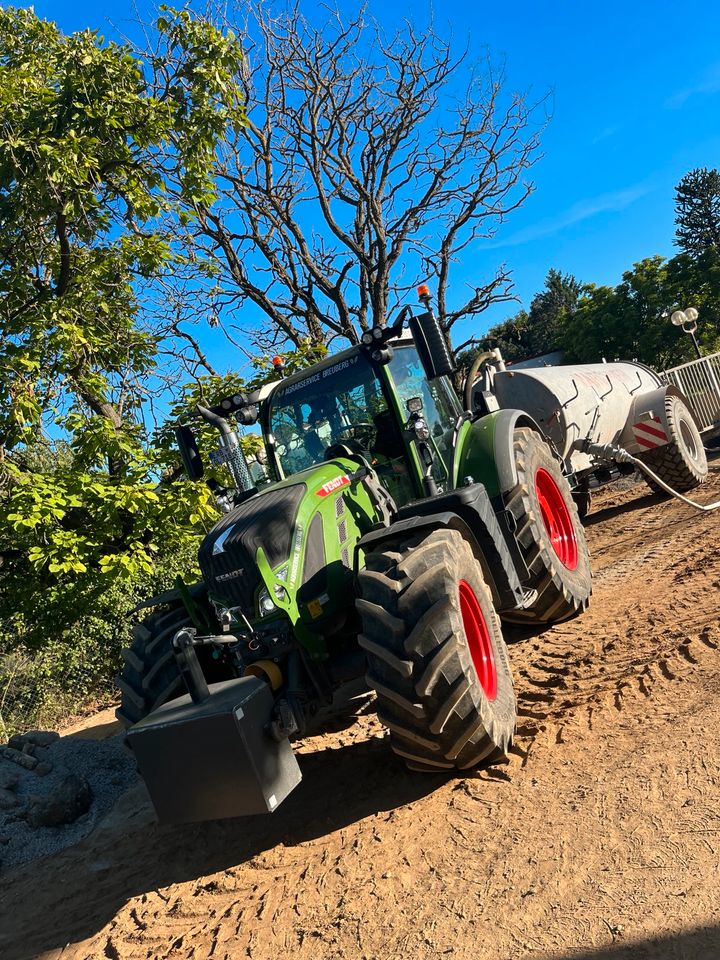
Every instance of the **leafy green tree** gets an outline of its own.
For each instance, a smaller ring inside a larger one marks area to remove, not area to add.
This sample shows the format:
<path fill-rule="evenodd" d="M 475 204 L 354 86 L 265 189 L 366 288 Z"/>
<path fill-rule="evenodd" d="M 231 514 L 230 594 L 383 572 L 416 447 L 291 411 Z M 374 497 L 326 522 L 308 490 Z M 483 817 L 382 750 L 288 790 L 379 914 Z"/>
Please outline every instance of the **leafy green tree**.
<path fill-rule="evenodd" d="M 187 11 L 164 10 L 157 24 L 157 56 L 143 65 L 127 50 L 88 31 L 67 35 L 29 9 L 0 9 L 0 338 L 0 653 L 13 642 L 36 645 L 77 640 L 77 623 L 107 606 L 103 599 L 121 581 L 128 585 L 122 604 L 116 597 L 115 618 L 131 607 L 133 595 L 189 567 L 198 532 L 215 515 L 206 490 L 185 482 L 170 488 L 158 481 L 173 468 L 175 455 L 154 440 L 146 419 L 161 341 L 143 315 L 147 284 L 181 264 L 173 250 L 164 224 L 212 201 L 215 152 L 220 137 L 245 122 L 236 79 L 242 68 L 240 45 L 232 33 L 219 31 Z"/>
<path fill-rule="evenodd" d="M 545 288 L 536 295 L 531 302 L 528 319 L 529 335 L 529 356 L 538 355 L 554 351 L 562 347 L 565 325 L 576 309 L 583 286 L 572 274 L 564 274 L 551 267 L 545 281 Z"/>
<path fill-rule="evenodd" d="M 457 357 L 460 368 L 469 366 L 477 353 L 490 347 L 499 347 L 506 361 L 514 362 L 524 360 L 563 348 L 565 324 L 576 310 L 582 287 L 575 277 L 551 268 L 545 280 L 545 287 L 533 297 L 529 311 L 522 310 L 504 321 L 491 327 L 478 346 L 462 352 Z"/>
<path fill-rule="evenodd" d="M 717 169 L 695 168 L 684 176 L 676 187 L 676 222 L 677 226 L 675 243 L 686 253 L 696 257 L 710 248 L 720 251 L 720 173 Z"/>
<path fill-rule="evenodd" d="M 565 326 L 565 361 L 597 362 L 603 359 L 638 360 L 659 370 L 694 358 L 693 349 L 688 337 L 670 323 L 668 314 L 677 307 L 696 306 L 701 315 L 699 334 L 701 345 L 710 353 L 718 348 L 718 332 L 715 320 L 720 288 L 720 266 L 716 253 L 709 251 L 698 261 L 684 253 L 668 262 L 658 255 L 641 261 L 623 275 L 622 282 L 614 288 L 590 286 Z"/>
<path fill-rule="evenodd" d="M 671 294 L 668 302 L 677 307 L 694 306 L 700 311 L 698 337 L 709 353 L 718 347 L 714 343 L 720 334 L 720 246 L 710 246 L 697 255 L 680 254 L 667 262 L 668 282 Z"/>

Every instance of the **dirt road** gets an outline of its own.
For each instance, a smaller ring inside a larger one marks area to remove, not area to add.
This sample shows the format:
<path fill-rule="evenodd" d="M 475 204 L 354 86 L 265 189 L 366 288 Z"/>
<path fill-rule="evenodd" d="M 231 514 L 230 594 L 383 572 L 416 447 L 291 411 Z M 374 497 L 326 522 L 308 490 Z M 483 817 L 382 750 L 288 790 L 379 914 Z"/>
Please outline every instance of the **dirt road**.
<path fill-rule="evenodd" d="M 596 576 L 593 603 L 585 616 L 536 636 L 514 637 L 511 652 L 521 714 L 515 751 L 508 765 L 455 780 L 407 774 L 393 758 L 373 717 L 305 742 L 302 786 L 274 816 L 176 828 L 158 828 L 139 787 L 125 796 L 109 821 L 77 847 L 14 871 L 0 884 L 0 955 L 6 960 L 38 956 L 72 958 L 340 958 L 376 960 L 448 957 L 458 960 L 583 957 L 589 960 L 632 958 L 720 958 L 720 515 L 700 515 L 675 502 L 659 502 L 642 485 L 599 498 L 587 525 Z M 698 497 L 706 502 L 720 496 L 720 463 Z"/>

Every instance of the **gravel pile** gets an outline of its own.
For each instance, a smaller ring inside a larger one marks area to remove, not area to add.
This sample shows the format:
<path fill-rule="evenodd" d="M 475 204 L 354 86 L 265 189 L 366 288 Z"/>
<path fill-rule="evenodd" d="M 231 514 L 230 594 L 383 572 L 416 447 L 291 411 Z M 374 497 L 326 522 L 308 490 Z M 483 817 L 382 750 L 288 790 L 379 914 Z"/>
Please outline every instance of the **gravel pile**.
<path fill-rule="evenodd" d="M 52 731 L 35 731 L 13 737 L 8 743 L 0 746 L 0 874 L 20 864 L 52 854 L 79 841 L 91 831 L 117 800 L 137 780 L 134 759 L 123 747 L 121 735 L 104 740 L 85 739 L 78 737 L 61 737 Z"/>

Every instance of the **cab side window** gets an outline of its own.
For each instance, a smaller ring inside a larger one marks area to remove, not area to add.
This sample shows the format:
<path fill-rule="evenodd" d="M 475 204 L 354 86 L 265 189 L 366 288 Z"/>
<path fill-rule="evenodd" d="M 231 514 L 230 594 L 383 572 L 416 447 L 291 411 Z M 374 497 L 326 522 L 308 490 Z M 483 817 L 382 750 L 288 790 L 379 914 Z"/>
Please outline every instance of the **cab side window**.
<path fill-rule="evenodd" d="M 433 471 L 436 481 L 448 489 L 451 483 L 453 463 L 453 436 L 458 416 L 461 412 L 459 402 L 444 376 L 433 381 L 427 381 L 417 350 L 411 344 L 396 346 L 389 368 L 404 411 L 409 398 L 420 397 L 423 405 L 422 415 L 430 430 L 430 443 L 436 453 Z"/>

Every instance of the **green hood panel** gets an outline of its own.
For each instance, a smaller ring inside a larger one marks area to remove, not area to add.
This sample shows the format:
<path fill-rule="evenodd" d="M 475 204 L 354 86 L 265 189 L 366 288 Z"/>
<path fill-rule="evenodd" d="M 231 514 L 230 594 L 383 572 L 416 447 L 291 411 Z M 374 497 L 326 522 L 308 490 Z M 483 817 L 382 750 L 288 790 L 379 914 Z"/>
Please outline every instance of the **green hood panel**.
<path fill-rule="evenodd" d="M 218 522 L 200 548 L 200 564 L 212 598 L 224 607 L 240 607 L 250 622 L 260 619 L 259 596 L 266 591 L 278 610 L 289 616 L 298 637 L 315 657 L 325 656 L 323 633 L 336 629 L 340 619 L 346 615 L 353 596 L 352 582 L 357 542 L 381 517 L 363 479 L 357 476 L 358 461 L 341 458 L 316 465 L 268 487 L 236 507 Z"/>

